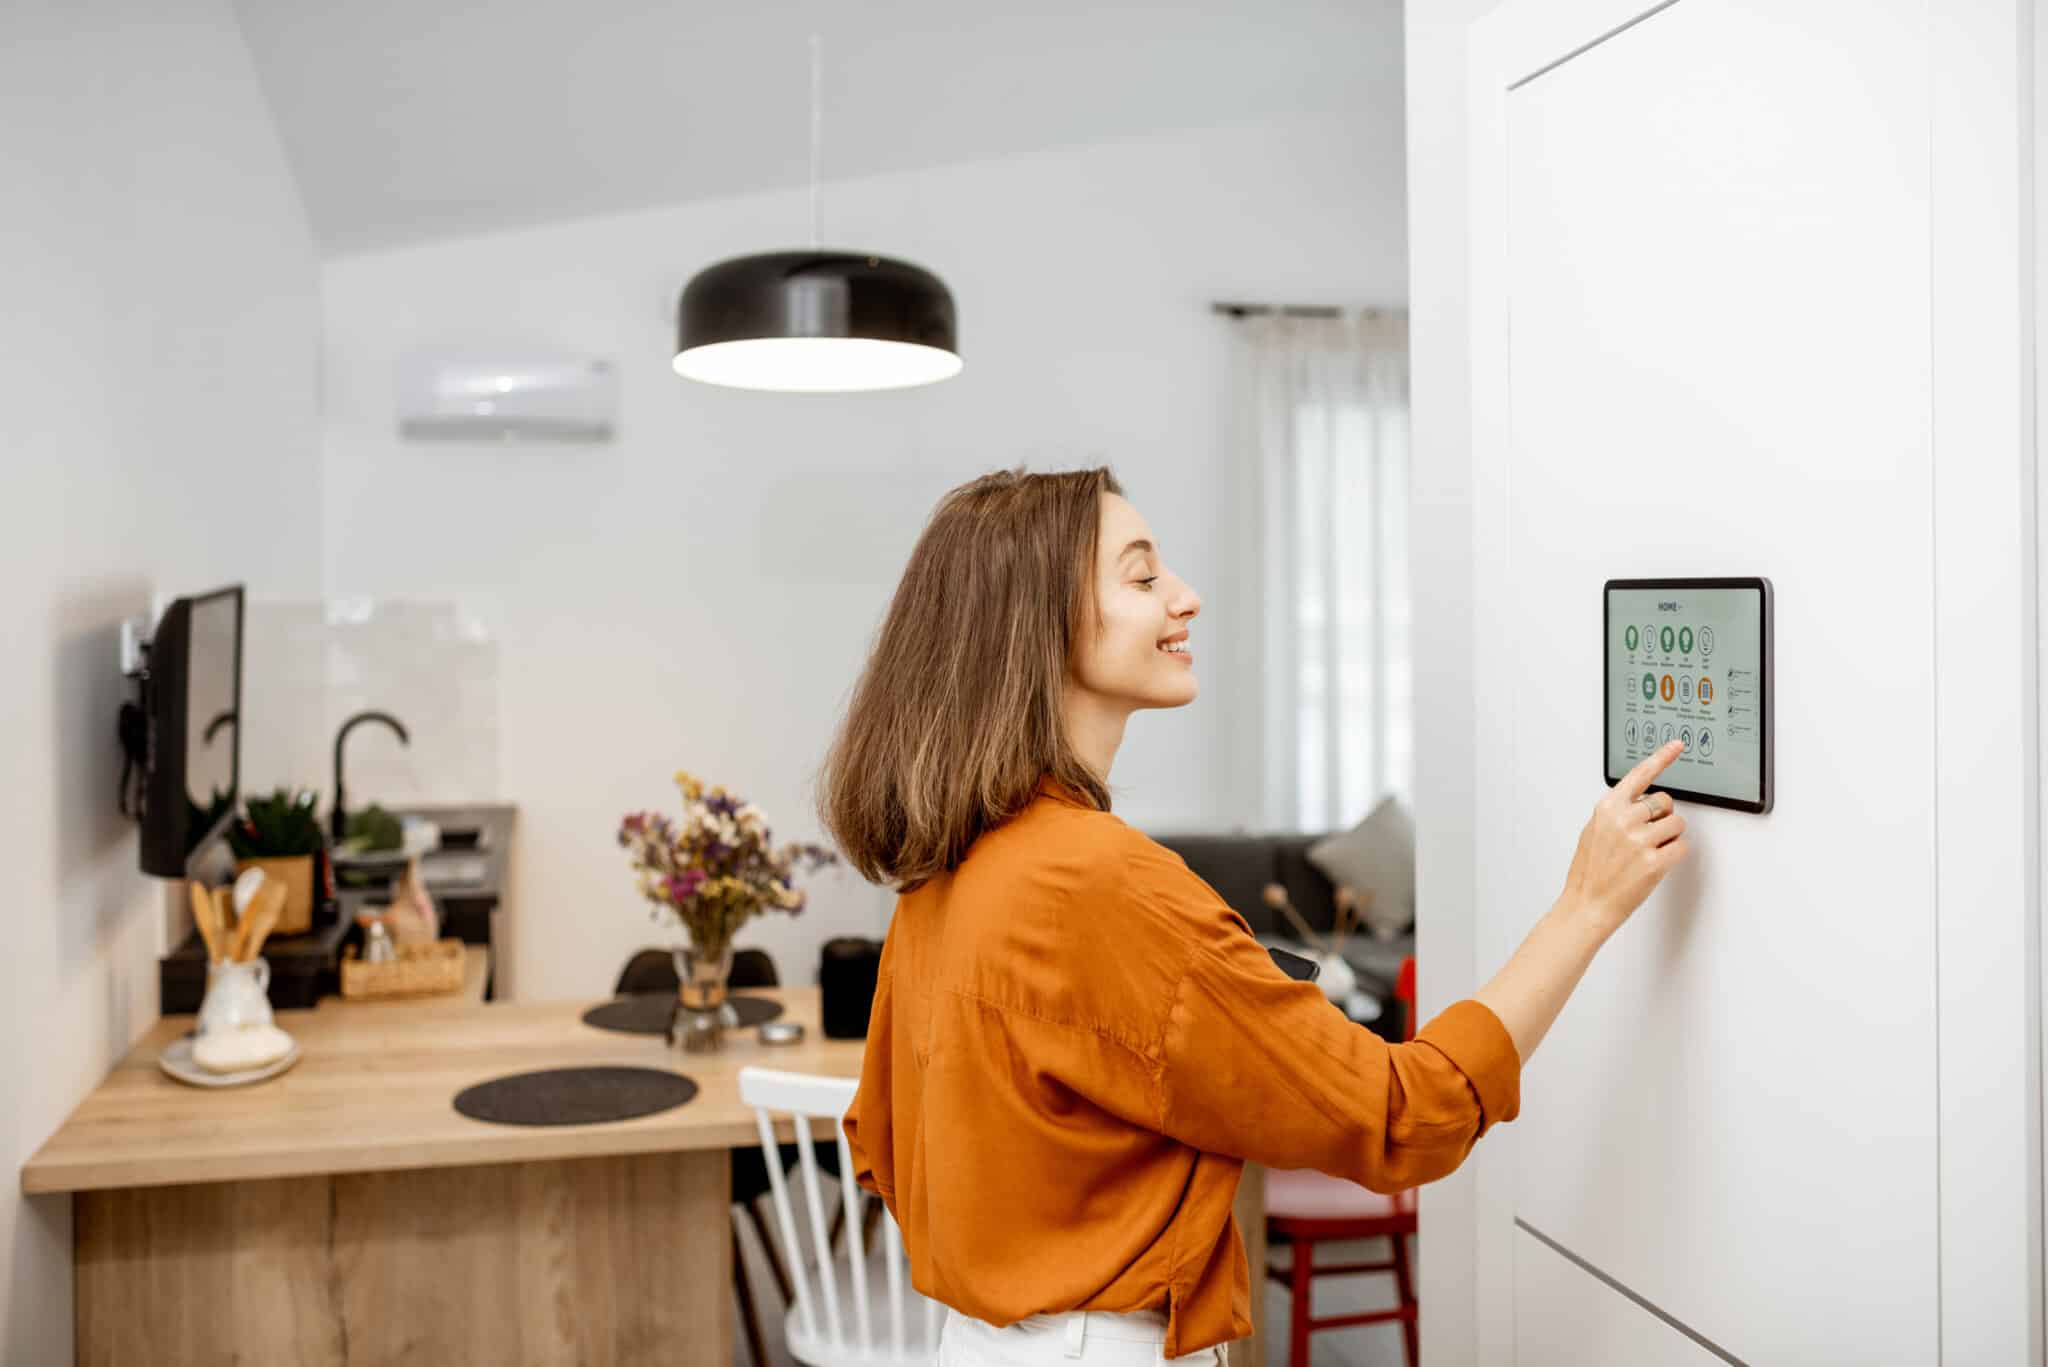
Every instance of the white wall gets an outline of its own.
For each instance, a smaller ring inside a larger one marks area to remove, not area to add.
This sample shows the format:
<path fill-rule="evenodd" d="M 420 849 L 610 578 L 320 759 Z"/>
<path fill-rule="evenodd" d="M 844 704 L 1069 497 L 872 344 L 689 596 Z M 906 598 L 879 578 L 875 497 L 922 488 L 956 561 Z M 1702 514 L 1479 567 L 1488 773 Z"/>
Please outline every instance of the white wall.
<path fill-rule="evenodd" d="M 71 1223 L 68 1197 L 19 1198 L 12 1175 L 157 1014 L 156 958 L 165 948 L 167 905 L 160 885 L 139 875 L 133 830 L 116 813 L 115 711 L 127 688 L 117 671 L 117 621 L 150 610 L 152 598 L 243 579 L 253 593 L 315 594 L 321 573 L 317 418 L 317 267 L 297 197 L 226 0 L 27 1 L 9 6 L 0 63 L 0 355 L 7 359 L 0 414 L 0 545 L 7 585 L 0 611 L 11 666 L 0 675 L 0 843 L 10 887 L 0 985 L 6 1044 L 0 1051 L 0 1169 L 10 1176 L 0 1200 L 0 1361 L 45 1365 L 71 1361 Z M 266 777 L 261 753 L 244 756 L 247 779 Z"/>
<path fill-rule="evenodd" d="M 920 261 L 945 277 L 959 305 L 965 374 L 933 389 L 842 398 L 722 392 L 681 382 L 669 371 L 675 294 L 694 269 L 726 256 L 799 242 L 808 220 L 801 192 L 766 194 L 338 260 L 324 270 L 327 377 L 325 540 L 330 593 L 459 599 L 500 641 L 503 798 L 519 804 L 506 985 L 524 999 L 604 991 L 630 949 L 659 939 L 635 901 L 612 833 L 629 807 L 675 804 L 667 776 L 679 765 L 746 792 L 789 837 L 815 835 L 811 783 L 842 703 L 921 522 L 943 490 L 988 468 L 1112 462 L 1175 566 L 1209 597 L 1195 636 L 1212 640 L 1201 699 L 1184 713 L 1134 718 L 1114 779 L 1122 814 L 1150 829 L 1232 824 L 1251 800 L 1221 755 L 1240 680 L 1225 668 L 1248 631 L 1221 576 L 1247 526 L 1224 499 L 1227 327 L 1206 308 L 1212 298 L 1395 303 L 1405 298 L 1399 91 L 1361 91 L 1358 108 L 827 184 L 825 236 Z M 615 358 L 624 370 L 624 432 L 613 445 L 510 448 L 406 444 L 393 431 L 391 367 L 409 346 L 449 344 L 551 344 Z M 844 878 L 821 887 L 803 921 L 768 920 L 747 937 L 775 954 L 787 980 L 812 981 L 818 943 L 829 933 L 880 934 L 890 899 Z"/>
<path fill-rule="evenodd" d="M 1476 779 L 1472 719 L 1475 714 L 1468 299 L 1465 71 L 1467 25 L 1493 8 L 1497 0 L 1410 0 L 1405 15 L 1411 326 L 1411 582 L 1416 588 L 1413 647 L 1416 714 L 1417 905 L 1429 908 L 1417 925 L 1419 1011 L 1424 1019 L 1471 992 L 1497 966 L 1480 964 L 1475 951 L 1474 888 Z M 1468 1367 L 1478 1361 L 1480 1259 L 1490 1255 L 1504 1269 L 1501 1253 L 1481 1246 L 1476 1227 L 1483 1159 L 1424 1189 L 1420 1216 L 1429 1236 L 1419 1241 L 1422 1324 L 1431 1367 Z"/>

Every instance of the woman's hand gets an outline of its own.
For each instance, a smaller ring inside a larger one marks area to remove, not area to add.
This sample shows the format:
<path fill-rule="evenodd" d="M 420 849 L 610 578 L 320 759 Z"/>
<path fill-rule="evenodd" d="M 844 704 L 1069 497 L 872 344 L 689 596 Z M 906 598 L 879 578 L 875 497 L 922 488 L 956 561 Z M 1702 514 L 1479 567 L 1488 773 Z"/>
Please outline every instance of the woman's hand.
<path fill-rule="evenodd" d="M 1603 938 L 1616 931 L 1674 867 L 1687 856 L 1686 824 L 1669 793 L 1644 794 L 1657 777 L 1684 752 L 1683 742 L 1673 740 L 1641 762 L 1597 803 L 1582 832 L 1566 880 L 1564 898 L 1585 913 Z"/>
<path fill-rule="evenodd" d="M 1562 897 L 1534 928 L 1512 958 L 1474 998 L 1492 1010 L 1507 1029 L 1522 1062 L 1527 1063 L 1598 950 L 1688 852 L 1684 819 L 1676 814 L 1669 794 L 1645 795 L 1645 791 L 1684 750 L 1675 740 L 1646 759 L 1598 802 L 1579 839 Z"/>

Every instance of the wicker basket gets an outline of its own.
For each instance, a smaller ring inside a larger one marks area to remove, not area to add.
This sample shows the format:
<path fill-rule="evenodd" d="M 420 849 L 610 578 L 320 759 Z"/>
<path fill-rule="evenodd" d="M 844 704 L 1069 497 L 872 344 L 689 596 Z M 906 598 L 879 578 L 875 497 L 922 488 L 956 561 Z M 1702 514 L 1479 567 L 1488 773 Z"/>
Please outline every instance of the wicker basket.
<path fill-rule="evenodd" d="M 340 967 L 340 985 L 343 998 L 367 999 L 437 995 L 459 992 L 464 984 L 465 954 L 463 941 L 449 937 L 430 944 L 399 946 L 396 959 L 380 962 L 362 961 L 354 944 L 346 948 Z"/>

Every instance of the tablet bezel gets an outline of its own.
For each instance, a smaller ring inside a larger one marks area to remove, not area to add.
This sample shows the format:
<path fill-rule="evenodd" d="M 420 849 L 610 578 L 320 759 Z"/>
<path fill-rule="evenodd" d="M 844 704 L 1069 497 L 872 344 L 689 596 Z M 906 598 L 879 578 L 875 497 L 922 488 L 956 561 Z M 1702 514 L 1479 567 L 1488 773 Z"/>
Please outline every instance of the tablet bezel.
<path fill-rule="evenodd" d="M 1667 792 L 1677 799 L 1757 814 L 1770 813 L 1774 804 L 1774 615 L 1772 582 L 1764 577 L 1685 577 L 1667 578 L 1609 579 L 1603 584 L 1602 599 L 1601 666 L 1604 683 L 1600 727 L 1603 777 L 1611 789 L 1624 776 L 1608 773 L 1608 728 L 1616 671 L 1605 652 L 1612 641 L 1612 593 L 1617 590 L 1708 589 L 1752 590 L 1759 591 L 1760 629 L 1760 684 L 1759 727 L 1761 746 L 1760 796 L 1757 801 L 1735 798 L 1659 783 L 1652 784 L 1647 792 Z"/>

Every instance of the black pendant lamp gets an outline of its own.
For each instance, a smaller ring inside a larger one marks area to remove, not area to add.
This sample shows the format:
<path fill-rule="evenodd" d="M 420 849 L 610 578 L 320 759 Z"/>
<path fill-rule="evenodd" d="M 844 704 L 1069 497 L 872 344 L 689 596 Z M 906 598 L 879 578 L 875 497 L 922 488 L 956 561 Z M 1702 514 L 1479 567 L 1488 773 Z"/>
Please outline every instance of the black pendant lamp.
<path fill-rule="evenodd" d="M 812 36 L 811 248 L 745 255 L 704 268 L 684 287 L 679 303 L 674 369 L 685 378 L 731 387 L 794 392 L 845 392 L 910 387 L 947 379 L 960 371 L 953 298 L 939 277 L 911 263 L 873 254 L 823 250 L 819 245 L 820 50 L 818 37 Z"/>

